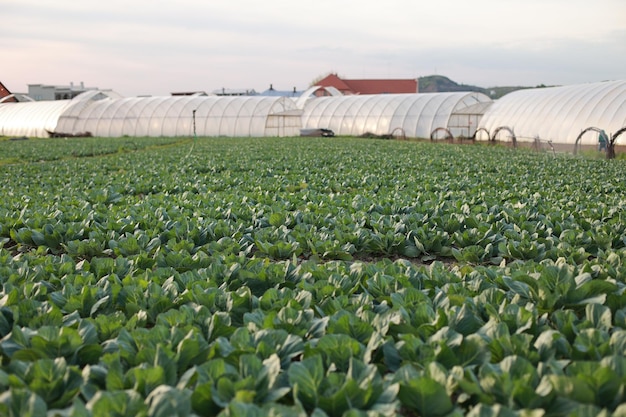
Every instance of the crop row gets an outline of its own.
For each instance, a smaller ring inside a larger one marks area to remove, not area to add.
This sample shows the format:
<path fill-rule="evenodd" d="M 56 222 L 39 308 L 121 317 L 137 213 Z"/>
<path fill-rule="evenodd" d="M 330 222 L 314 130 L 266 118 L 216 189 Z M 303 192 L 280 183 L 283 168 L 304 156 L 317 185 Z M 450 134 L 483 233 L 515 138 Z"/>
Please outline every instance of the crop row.
<path fill-rule="evenodd" d="M 13 164 L 27 162 L 35 162 L 59 160 L 71 157 L 89 157 L 136 151 L 152 147 L 162 147 L 178 143 L 185 140 L 178 138 L 132 138 L 128 137 L 114 140 L 102 140 L 102 138 L 56 138 L 52 140 L 44 139 L 12 140 L 3 140 L 0 144 L 2 151 L 0 159 L 0 164 Z"/>
<path fill-rule="evenodd" d="M 549 179 L 533 178 L 531 184 L 516 171 L 503 180 L 497 168 L 488 177 L 484 169 L 462 172 L 464 160 L 449 167 L 439 165 L 438 170 L 408 172 L 406 167 L 394 168 L 395 163 L 385 172 L 362 173 L 356 168 L 347 175 L 328 167 L 317 172 L 306 167 L 293 173 L 291 167 L 278 165 L 268 156 L 261 161 L 248 161 L 248 170 L 237 166 L 204 168 L 191 165 L 169 173 L 161 166 L 151 166 L 151 161 L 121 161 L 125 167 L 91 165 L 86 171 L 82 160 L 58 166 L 42 165 L 29 176 L 10 179 L 7 196 L 17 196 L 0 209 L 0 234 L 25 250 L 36 247 L 90 257 L 113 251 L 120 255 L 132 255 L 151 241 L 149 252 L 153 252 L 173 239 L 189 246 L 187 252 L 210 251 L 206 246 L 222 237 L 230 237 L 244 250 L 253 250 L 276 259 L 289 259 L 295 256 L 324 259 L 349 259 L 365 256 L 397 256 L 413 258 L 454 257 L 457 261 L 499 264 L 502 259 L 536 260 L 565 258 L 574 263 L 601 255 L 603 251 L 623 248 L 626 244 L 624 202 L 621 198 L 622 185 L 609 176 L 590 178 L 584 165 L 584 171 L 568 180 L 555 172 Z M 28 192 L 40 186 L 32 179 L 51 175 L 48 185 L 54 193 Z M 564 171 L 577 160 L 548 160 Z M 367 160 L 357 161 L 361 171 L 371 165 Z M 452 181 L 446 179 L 453 173 L 459 179 Z M 237 154 L 231 162 L 241 164 Z M 526 171 L 537 167 L 519 166 Z M 525 164 L 539 162 L 528 159 Z"/>

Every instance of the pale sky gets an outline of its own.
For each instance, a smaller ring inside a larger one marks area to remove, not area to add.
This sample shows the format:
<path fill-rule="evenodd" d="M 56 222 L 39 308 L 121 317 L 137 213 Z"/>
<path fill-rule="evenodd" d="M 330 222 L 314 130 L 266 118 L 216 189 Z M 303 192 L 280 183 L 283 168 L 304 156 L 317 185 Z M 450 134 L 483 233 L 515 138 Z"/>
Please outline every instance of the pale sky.
<path fill-rule="evenodd" d="M 175 91 L 210 91 L 223 88 L 239 88 L 263 91 L 271 84 L 278 90 L 306 89 L 314 80 L 332 72 L 349 79 L 374 78 L 414 78 L 433 74 L 444 75 L 457 82 L 485 87 L 502 86 L 568 85 L 626 78 L 626 0 L 378 0 L 175 0 L 0 0 L 0 80 L 12 92 L 27 92 L 27 84 L 79 84 L 113 90 L 125 96 L 144 95 L 167 95 Z"/>

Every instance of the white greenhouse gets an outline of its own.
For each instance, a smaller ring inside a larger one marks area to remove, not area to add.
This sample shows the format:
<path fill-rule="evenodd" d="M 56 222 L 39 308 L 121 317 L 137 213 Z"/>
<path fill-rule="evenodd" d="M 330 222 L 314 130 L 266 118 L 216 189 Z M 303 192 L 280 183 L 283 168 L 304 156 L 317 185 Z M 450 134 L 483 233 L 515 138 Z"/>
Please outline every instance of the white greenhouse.
<path fill-rule="evenodd" d="M 521 90 L 510 93 L 495 102 L 485 113 L 480 122 L 477 140 L 495 139 L 501 141 L 510 141 L 514 138 L 520 142 L 531 142 L 537 139 L 554 143 L 574 145 L 578 139 L 578 144 L 593 145 L 598 143 L 598 132 L 603 129 L 610 138 L 626 126 L 626 81 L 612 81 L 588 84 Z M 615 144 L 626 143 L 625 135 L 619 135 Z"/>
<path fill-rule="evenodd" d="M 78 106 L 72 107 L 60 117 L 57 127 L 58 132 L 88 132 L 97 137 L 142 136 L 161 137 L 190 136 L 195 133 L 199 136 L 261 137 L 266 136 L 295 136 L 300 132 L 300 115 L 293 100 L 282 97 L 266 97 L 244 96 L 232 97 L 210 96 L 173 96 L 171 97 L 134 97 L 118 99 L 108 99 L 95 101 L 86 106 Z"/>
<path fill-rule="evenodd" d="M 304 107 L 302 119 L 303 128 L 327 128 L 333 130 L 337 135 L 358 136 L 369 134 L 380 135 L 401 134 L 406 137 L 415 138 L 430 138 L 435 130 L 444 129 L 454 137 L 472 137 L 485 110 L 492 101 L 489 97 L 480 93 L 460 92 L 456 93 L 357 95 L 322 97 L 309 100 Z"/>
<path fill-rule="evenodd" d="M 602 130 L 619 145 L 626 143 L 626 81 L 610 81 L 589 84 L 521 90 L 508 94 L 495 102 L 484 94 L 472 92 L 363 95 L 339 95 L 338 91 L 327 91 L 331 96 L 315 97 L 315 87 L 296 100 L 288 97 L 264 96 L 206 96 L 122 97 L 112 92 L 94 90 L 85 92 L 71 100 L 28 102 L 0 102 L 0 136 L 17 137 L 48 137 L 51 132 L 72 135 L 90 134 L 97 137 L 141 136 L 164 137 L 187 136 L 268 137 L 299 136 L 302 129 L 331 129 L 336 135 L 347 136 L 388 135 L 400 137 L 437 139 L 443 137 L 529 142 L 538 140 L 567 145 L 578 144 L 595 145 Z"/>
<path fill-rule="evenodd" d="M 60 116 L 71 104 L 71 100 L 65 100 L 61 101 L 34 101 L 15 103 L 0 103 L 0 136 L 25 137 L 49 137 L 48 132 L 55 130 Z"/>
<path fill-rule="evenodd" d="M 289 98 L 279 97 L 242 96 L 238 97 L 196 96 L 136 97 L 122 98 L 114 93 L 89 91 L 71 100 L 48 101 L 21 103 L 0 103 L 0 136 L 48 137 L 50 132 L 77 135 L 88 133 L 100 137 L 117 137 L 126 135 L 135 137 L 150 136 L 156 137 L 177 136 L 226 136 L 234 137 L 298 136 L 301 126 L 301 110 L 297 110 L 295 101 Z"/>

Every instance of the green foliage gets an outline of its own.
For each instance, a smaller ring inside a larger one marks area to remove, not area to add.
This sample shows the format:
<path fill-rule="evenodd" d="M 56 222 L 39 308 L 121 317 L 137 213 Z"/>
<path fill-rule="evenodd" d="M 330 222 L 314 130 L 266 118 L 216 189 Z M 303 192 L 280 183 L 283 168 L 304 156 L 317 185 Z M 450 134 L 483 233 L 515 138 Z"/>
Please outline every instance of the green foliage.
<path fill-rule="evenodd" d="M 201 139 L 190 155 L 186 141 L 158 138 L 133 140 L 95 138 L 86 140 L 0 142 L 0 154 L 21 163 L 0 165 L 0 366 L 0 415 L 144 416 L 195 415 L 375 416 L 408 415 L 455 416 L 624 415 L 626 364 L 626 225 L 624 167 L 616 162 L 557 157 L 493 147 L 344 139 Z"/>

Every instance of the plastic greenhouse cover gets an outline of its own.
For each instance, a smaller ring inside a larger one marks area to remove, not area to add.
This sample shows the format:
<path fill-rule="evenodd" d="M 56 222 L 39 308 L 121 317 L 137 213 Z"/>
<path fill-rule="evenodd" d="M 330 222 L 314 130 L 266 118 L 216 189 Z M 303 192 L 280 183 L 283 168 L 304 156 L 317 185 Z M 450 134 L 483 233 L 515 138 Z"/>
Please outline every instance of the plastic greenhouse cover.
<path fill-rule="evenodd" d="M 606 82 L 535 89 L 521 90 L 508 94 L 497 101 L 486 111 L 480 122 L 480 126 L 490 132 L 490 136 L 499 127 L 505 126 L 513 130 L 518 141 L 531 141 L 538 137 L 543 140 L 551 140 L 556 143 L 573 144 L 584 129 L 591 127 L 602 129 L 611 135 L 626 125 L 626 81 L 612 81 Z M 592 132 L 582 139 L 583 143 L 597 143 L 597 134 Z M 625 139 L 620 137 L 619 143 Z M 501 140 L 508 140 L 502 136 Z"/>

